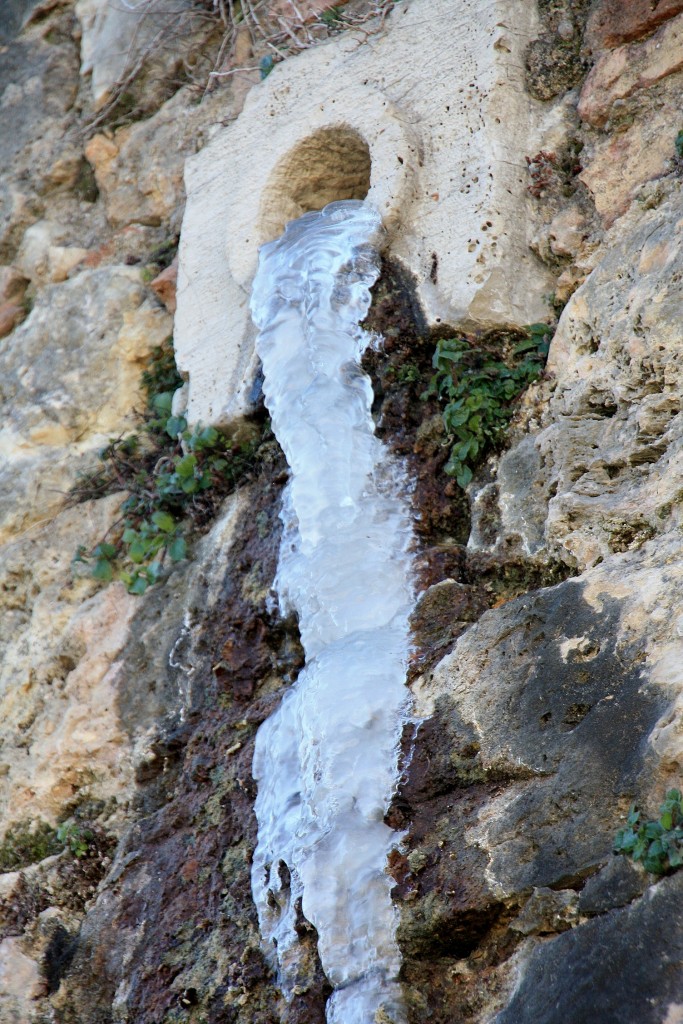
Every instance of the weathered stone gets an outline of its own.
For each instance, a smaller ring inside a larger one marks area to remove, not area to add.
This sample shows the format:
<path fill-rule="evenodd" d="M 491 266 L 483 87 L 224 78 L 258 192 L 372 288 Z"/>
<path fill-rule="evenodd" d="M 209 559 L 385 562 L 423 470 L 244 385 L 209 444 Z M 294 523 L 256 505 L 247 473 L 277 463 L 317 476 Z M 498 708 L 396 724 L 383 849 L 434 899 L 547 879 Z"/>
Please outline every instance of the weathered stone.
<path fill-rule="evenodd" d="M 41 153 L 63 147 L 67 113 L 74 102 L 78 86 L 77 51 L 74 40 L 60 35 L 52 43 L 43 38 L 39 26 L 35 26 L 20 39 L 5 47 L 0 66 L 0 164 L 3 169 L 3 183 L 0 189 L 0 261 L 11 262 L 24 229 L 41 215 L 42 202 L 37 193 L 37 187 L 43 168 Z"/>
<path fill-rule="evenodd" d="M 34 1001 L 38 995 L 42 994 L 42 986 L 38 964 L 22 952 L 20 939 L 16 937 L 6 937 L 0 944 L 0 1017 L 7 1022 L 31 1021 L 33 1017 Z"/>
<path fill-rule="evenodd" d="M 510 924 L 510 929 L 524 935 L 539 934 L 556 934 L 578 925 L 578 895 L 572 890 L 561 890 L 557 892 L 544 886 L 533 889 L 532 894 L 525 904 L 521 912 Z"/>
<path fill-rule="evenodd" d="M 647 887 L 648 877 L 644 869 L 625 856 L 612 857 L 597 874 L 588 879 L 578 898 L 578 907 L 581 914 L 589 915 L 600 914 L 618 907 L 625 906 L 634 901 Z"/>
<path fill-rule="evenodd" d="M 12 302 L 17 303 L 21 303 L 24 297 L 29 281 L 16 267 L 10 266 L 2 266 L 0 269 L 0 303 Z"/>
<path fill-rule="evenodd" d="M 84 272 L 65 284 L 44 289 L 38 296 L 30 316 L 22 326 L 20 344 L 5 348 L 1 356 L 3 397 L 13 408 L 3 430 L 14 429 L 26 441 L 56 444 L 68 439 L 81 440 L 84 432 L 118 430 L 130 416 L 138 392 L 140 367 L 150 349 L 166 337 L 171 323 L 165 313 L 149 301 L 137 268 L 117 267 Z M 96 333 L 91 330 L 92 317 L 99 327 Z"/>
<path fill-rule="evenodd" d="M 526 85 L 531 95 L 536 99 L 547 101 L 562 94 L 580 82 L 584 73 L 584 66 L 579 56 L 578 47 L 568 47 L 562 39 L 543 37 L 533 41 L 529 46 L 526 55 Z"/>
<path fill-rule="evenodd" d="M 104 197 L 109 223 L 116 229 L 132 223 L 156 226 L 162 223 L 170 224 L 173 230 L 179 230 L 184 201 L 183 169 L 186 159 L 204 145 L 214 123 L 231 112 L 231 92 L 213 93 L 199 106 L 191 92 L 186 89 L 180 91 L 149 119 L 120 129 L 114 136 L 102 134 L 95 135 L 86 145 L 85 154 L 95 173 L 98 187 Z"/>
<path fill-rule="evenodd" d="M 4 539 L 18 529 L 50 516 L 61 504 L 80 467 L 79 462 L 83 455 L 105 442 L 107 438 L 133 426 L 143 364 L 147 354 L 167 337 L 172 327 L 167 313 L 148 297 L 137 269 L 124 267 L 84 271 L 66 284 L 48 286 L 38 294 L 33 311 L 0 351 L 0 397 L 7 409 L 0 436 L 4 459 L 0 471 L 0 539 Z"/>
<path fill-rule="evenodd" d="M 622 101 L 635 93 L 649 88 L 655 83 L 683 69 L 683 15 L 668 22 L 650 38 L 644 42 L 620 47 L 602 56 L 591 71 L 583 86 L 578 107 L 579 114 L 583 120 L 594 126 L 603 127 L 611 115 L 615 103 Z"/>
<path fill-rule="evenodd" d="M 615 1020 L 625 1011 L 631 1019 L 650 1024 L 680 1021 L 682 1010 L 680 964 L 683 957 L 683 936 L 678 908 L 683 897 L 683 872 L 653 886 L 631 906 L 606 915 L 562 935 L 551 942 L 530 949 L 517 965 L 518 979 L 512 999 L 506 1009 L 495 1018 L 497 1024 L 563 1024 L 571 1013 L 572 1024 L 588 1024 L 597 1020 Z"/>
<path fill-rule="evenodd" d="M 592 11 L 587 24 L 586 42 L 595 54 L 605 47 L 611 48 L 643 37 L 671 18 L 683 11 L 683 0 L 659 0 L 655 3 L 650 0 L 629 0 L 627 5 L 620 0 L 600 0 Z"/>
<path fill-rule="evenodd" d="M 42 220 L 26 229 L 15 260 L 16 266 L 35 284 L 63 282 L 69 275 L 88 255 L 88 250 L 77 246 L 67 246 L 54 243 L 68 235 L 68 230 L 54 223 Z"/>
<path fill-rule="evenodd" d="M 81 75 L 90 75 L 93 104 L 97 111 L 110 100 L 118 87 L 125 88 L 134 69 L 146 66 L 152 91 L 162 97 L 164 91 L 160 78 L 170 76 L 180 62 L 180 53 L 174 53 L 173 43 L 193 28 L 192 7 L 184 0 L 153 0 L 137 5 L 120 4 L 112 0 L 77 0 L 76 11 L 82 27 L 81 58 Z M 148 105 L 153 97 L 148 97 Z"/>
<path fill-rule="evenodd" d="M 23 306 L 13 302 L 5 302 L 0 305 L 0 338 L 4 337 L 8 334 L 25 318 L 26 312 Z"/>
<path fill-rule="evenodd" d="M 171 315 L 176 311 L 176 293 L 178 261 L 176 256 L 168 267 L 163 271 L 150 283 L 150 287 L 164 304 Z"/>
<path fill-rule="evenodd" d="M 40 4 L 42 0 L 5 0 L 0 13 L 0 42 L 9 42 L 18 34 L 30 16 L 32 10 Z"/>
<path fill-rule="evenodd" d="M 188 203 L 182 229 L 175 339 L 180 368 L 190 376 L 189 414 L 191 421 L 226 422 L 250 410 L 255 363 L 246 295 L 256 267 L 258 245 L 279 235 L 286 221 L 335 199 L 367 196 L 382 212 L 392 252 L 417 278 L 418 295 L 430 323 L 521 324 L 542 318 L 547 311 L 542 296 L 553 289 L 528 250 L 526 237 L 525 154 L 537 151 L 533 141 L 541 128 L 536 109 L 522 91 L 522 50 L 536 26 L 533 8 L 501 0 L 483 10 L 471 1 L 417 3 L 395 8 L 369 49 L 347 33 L 278 66 L 250 96 L 240 117 L 186 166 Z M 450 42 L 440 59 L 438 74 L 427 76 L 413 59 L 415 51 L 436 52 L 446 36 Z M 445 246 L 425 239 L 449 238 Z M 470 28 L 466 35 L 460 31 L 465 18 Z M 213 256 L 226 251 L 225 261 Z"/>
<path fill-rule="evenodd" d="M 501 459 L 499 508 L 503 527 L 501 538 L 516 538 L 527 553 L 549 553 L 583 568 L 615 553 L 639 547 L 650 537 L 676 530 L 680 506 L 679 464 L 683 456 L 679 394 L 681 389 L 680 324 L 677 310 L 681 253 L 676 239 L 682 222 L 680 195 L 676 189 L 669 200 L 651 211 L 632 211 L 608 237 L 602 259 L 565 308 L 551 346 L 548 369 L 553 378 L 543 429 L 520 443 Z"/>

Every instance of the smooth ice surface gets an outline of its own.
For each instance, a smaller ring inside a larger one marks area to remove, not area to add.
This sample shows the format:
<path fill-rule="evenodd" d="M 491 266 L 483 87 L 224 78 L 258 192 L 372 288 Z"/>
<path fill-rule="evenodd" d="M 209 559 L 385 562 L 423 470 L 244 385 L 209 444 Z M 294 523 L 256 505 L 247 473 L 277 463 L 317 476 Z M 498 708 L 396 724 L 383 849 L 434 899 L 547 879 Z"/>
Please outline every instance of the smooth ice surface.
<path fill-rule="evenodd" d="M 383 1021 L 403 1021 L 398 974 L 400 959 L 395 937 L 397 920 L 385 861 L 398 836 L 382 822 L 396 780 L 398 743 L 407 701 L 405 674 L 408 645 L 408 618 L 413 602 L 410 544 L 412 534 L 401 468 L 387 456 L 374 433 L 371 384 L 358 362 L 371 337 L 358 327 L 370 304 L 369 290 L 378 273 L 379 215 L 366 203 L 345 200 L 290 223 L 281 239 L 263 247 L 252 293 L 252 316 L 260 332 L 257 348 L 264 368 L 264 391 L 274 430 L 292 470 L 281 513 L 284 527 L 276 585 L 282 607 L 297 611 L 307 664 L 279 708 L 258 731 L 254 761 L 258 842 L 253 861 L 252 884 L 262 935 L 276 965 L 284 995 L 291 997 L 302 978 L 296 920 L 299 899 L 306 918 L 316 927 L 322 967 L 334 990 L 326 1009 L 329 1024 L 372 1024 L 381 1008 Z"/>

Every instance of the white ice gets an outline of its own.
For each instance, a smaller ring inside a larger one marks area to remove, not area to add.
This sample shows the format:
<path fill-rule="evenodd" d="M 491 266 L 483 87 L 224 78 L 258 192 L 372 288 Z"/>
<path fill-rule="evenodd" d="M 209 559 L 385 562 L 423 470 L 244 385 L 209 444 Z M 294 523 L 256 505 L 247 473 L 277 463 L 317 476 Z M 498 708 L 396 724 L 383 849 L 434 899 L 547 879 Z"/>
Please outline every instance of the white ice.
<path fill-rule="evenodd" d="M 282 238 L 263 247 L 252 293 L 252 316 L 260 333 L 256 348 L 263 364 L 265 397 L 275 432 L 292 471 L 281 512 L 284 526 L 276 585 L 281 606 L 296 611 L 307 662 L 296 683 L 257 734 L 253 771 L 257 784 L 258 843 L 253 862 L 252 884 L 262 935 L 286 998 L 291 998 L 301 980 L 301 951 L 295 927 L 297 900 L 317 932 L 321 964 L 334 990 L 327 1007 L 328 1024 L 373 1024 L 380 1010 L 383 1021 L 404 1021 L 398 978 L 400 958 L 396 940 L 397 912 L 391 900 L 386 858 L 399 837 L 382 821 L 396 782 L 399 737 L 407 709 L 405 675 L 408 646 L 408 619 L 414 600 L 410 552 L 412 533 L 402 472 L 374 435 L 371 384 L 358 362 L 371 337 L 358 326 L 370 304 L 370 288 L 378 274 L 379 215 L 367 203 L 344 200 L 289 224 Z"/>

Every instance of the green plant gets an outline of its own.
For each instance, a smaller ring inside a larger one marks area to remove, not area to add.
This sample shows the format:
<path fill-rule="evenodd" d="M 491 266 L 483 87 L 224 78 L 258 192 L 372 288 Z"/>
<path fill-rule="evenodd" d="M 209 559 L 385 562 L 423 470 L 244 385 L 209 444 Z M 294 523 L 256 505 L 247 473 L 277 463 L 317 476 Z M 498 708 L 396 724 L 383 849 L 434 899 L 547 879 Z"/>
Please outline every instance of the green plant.
<path fill-rule="evenodd" d="M 683 128 L 677 134 L 674 144 L 676 152 L 676 154 L 679 159 L 683 159 Z"/>
<path fill-rule="evenodd" d="M 259 63 L 260 77 L 261 81 L 265 80 L 272 71 L 275 65 L 274 58 L 270 55 L 262 57 Z"/>
<path fill-rule="evenodd" d="M 94 838 L 94 833 L 90 830 L 72 821 L 63 823 L 57 831 L 57 838 L 64 848 L 77 858 L 81 858 L 87 856 L 90 851 Z"/>
<path fill-rule="evenodd" d="M 516 336 L 506 357 L 489 346 L 475 347 L 467 338 L 459 337 L 440 340 L 437 344 L 432 364 L 436 371 L 423 398 L 435 395 L 446 402 L 442 415 L 451 450 L 445 470 L 464 489 L 471 481 L 474 469 L 484 456 L 503 441 L 505 432 L 513 413 L 513 402 L 530 383 L 538 379 L 544 366 L 553 329 L 545 323 L 531 324 L 524 333 Z"/>
<path fill-rule="evenodd" d="M 15 871 L 41 861 L 47 857 L 60 852 L 62 848 L 54 828 L 44 821 L 37 821 L 33 822 L 26 820 L 18 823 L 8 830 L 0 846 L 0 872 Z"/>
<path fill-rule="evenodd" d="M 188 550 L 188 536 L 206 526 L 213 518 L 224 497 L 248 476 L 260 444 L 265 438 L 267 427 L 251 440 L 237 443 L 214 428 L 198 425 L 190 429 L 184 416 L 174 416 L 171 409 L 173 394 L 181 382 L 170 345 L 154 350 L 149 366 L 142 376 L 142 383 L 147 395 L 147 407 L 141 433 L 114 439 L 100 452 L 101 469 L 80 482 L 75 491 L 77 499 L 100 497 L 113 491 L 128 490 L 128 497 L 122 502 L 120 518 L 110 532 L 90 550 L 82 546 L 78 548 L 73 562 L 88 564 L 92 577 L 105 583 L 117 578 L 123 581 L 130 593 L 140 595 L 163 576 L 167 565 L 186 559 Z"/>
<path fill-rule="evenodd" d="M 683 799 L 680 789 L 671 789 L 666 794 L 665 800 L 660 806 L 660 815 L 658 819 L 646 822 L 641 822 L 641 814 L 633 804 L 627 818 L 627 827 L 618 831 L 614 844 L 614 853 L 629 855 L 635 862 L 641 862 L 646 870 L 655 874 L 664 874 L 683 866 Z"/>
<path fill-rule="evenodd" d="M 327 28 L 338 28 L 343 21 L 342 12 L 340 7 L 334 6 L 320 13 L 319 18 Z"/>

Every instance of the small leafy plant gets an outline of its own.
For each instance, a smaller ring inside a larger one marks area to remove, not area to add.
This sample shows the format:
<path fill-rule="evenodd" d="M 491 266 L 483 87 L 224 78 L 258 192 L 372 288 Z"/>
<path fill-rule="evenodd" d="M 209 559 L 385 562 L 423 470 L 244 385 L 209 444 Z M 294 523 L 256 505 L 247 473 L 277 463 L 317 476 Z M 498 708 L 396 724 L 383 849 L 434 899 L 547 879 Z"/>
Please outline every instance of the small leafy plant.
<path fill-rule="evenodd" d="M 66 822 L 57 829 L 57 838 L 64 848 L 68 850 L 72 855 L 80 859 L 88 855 L 90 851 L 95 837 L 92 831 L 74 822 Z"/>
<path fill-rule="evenodd" d="M 627 827 L 618 831 L 614 844 L 614 853 L 629 855 L 634 861 L 642 863 L 645 869 L 654 874 L 664 874 L 683 866 L 683 799 L 680 789 L 671 789 L 666 794 L 666 798 L 660 806 L 660 817 L 656 820 L 645 822 L 641 821 L 641 812 L 632 804 L 627 819 Z"/>
<path fill-rule="evenodd" d="M 464 489 L 471 481 L 474 468 L 489 451 L 501 444 L 514 410 L 513 402 L 528 385 L 540 377 L 546 358 L 553 329 L 545 323 L 529 325 L 524 335 L 517 336 L 506 359 L 486 347 L 476 348 L 469 339 L 458 337 L 441 340 L 437 343 L 432 365 L 436 371 L 423 398 L 435 395 L 446 402 L 442 415 L 451 450 L 445 470 Z"/>
<path fill-rule="evenodd" d="M 121 579 L 131 594 L 141 595 L 164 575 L 167 566 L 187 558 L 189 535 L 205 527 L 214 517 L 224 497 L 247 478 L 268 428 L 252 441 L 239 443 L 211 427 L 196 426 L 190 429 L 184 416 L 173 416 L 171 407 L 174 391 L 182 382 L 177 372 L 171 346 L 155 350 L 150 366 L 141 379 L 149 398 L 142 433 L 112 440 L 100 453 L 101 469 L 79 483 L 72 496 L 77 500 L 102 496 L 113 491 L 127 490 L 129 495 L 121 504 L 121 516 L 109 533 L 90 551 L 80 546 L 73 561 L 88 564 L 92 577 L 103 582 Z"/>

